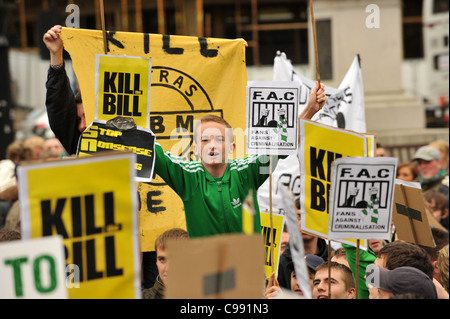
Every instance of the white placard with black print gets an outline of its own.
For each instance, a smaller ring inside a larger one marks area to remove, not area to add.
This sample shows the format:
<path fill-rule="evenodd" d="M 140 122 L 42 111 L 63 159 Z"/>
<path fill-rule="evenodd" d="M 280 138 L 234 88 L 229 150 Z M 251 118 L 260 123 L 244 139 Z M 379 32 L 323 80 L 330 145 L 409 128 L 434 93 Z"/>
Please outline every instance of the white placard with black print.
<path fill-rule="evenodd" d="M 331 176 L 331 190 L 329 196 L 329 224 L 328 239 L 352 238 L 359 239 L 382 239 L 389 240 L 391 236 L 392 209 L 396 174 L 397 158 L 389 157 L 376 157 L 372 158 L 360 157 L 343 157 L 335 160 L 332 165 Z"/>
<path fill-rule="evenodd" d="M 247 154 L 291 155 L 296 154 L 298 145 L 298 100 L 300 87 L 298 83 L 282 81 L 249 81 L 247 87 L 247 97 L 246 101 L 247 113 Z"/>

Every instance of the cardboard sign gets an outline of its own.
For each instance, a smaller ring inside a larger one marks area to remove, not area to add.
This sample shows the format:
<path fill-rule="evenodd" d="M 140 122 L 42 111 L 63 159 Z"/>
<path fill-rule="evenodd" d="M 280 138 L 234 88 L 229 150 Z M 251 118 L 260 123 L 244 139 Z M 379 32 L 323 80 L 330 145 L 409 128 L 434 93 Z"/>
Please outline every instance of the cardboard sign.
<path fill-rule="evenodd" d="M 429 247 L 435 247 L 435 243 L 431 232 L 430 225 L 425 209 L 424 201 L 421 188 L 419 183 L 412 183 L 396 179 L 395 182 L 395 186 L 393 212 L 393 221 L 398 238 L 399 239 L 412 243 Z"/>
<path fill-rule="evenodd" d="M 295 154 L 297 150 L 298 140 L 298 133 L 297 128 L 299 85 L 293 82 L 277 82 L 249 81 L 247 87 L 247 154 L 256 154 L 287 155 Z"/>
<path fill-rule="evenodd" d="M 367 152 L 367 138 L 361 134 L 332 127 L 326 125 L 311 121 L 300 119 L 300 169 L 301 187 L 300 202 L 302 214 L 301 226 L 303 230 L 328 239 L 328 226 L 329 222 L 328 205 L 328 200 L 329 190 L 331 186 L 331 163 L 338 158 L 351 156 L 354 157 L 365 157 Z M 348 243 L 354 245 L 354 240 L 350 240 Z"/>
<path fill-rule="evenodd" d="M 96 120 L 81 134 L 77 150 L 77 155 L 81 157 L 94 154 L 98 152 L 115 150 L 126 151 L 130 151 L 136 154 L 135 180 L 141 182 L 149 182 L 152 180 L 155 158 L 154 154 L 155 140 L 155 135 L 149 130 L 138 126 L 134 129 L 123 130 L 107 125 L 107 122 L 102 120 Z"/>
<path fill-rule="evenodd" d="M 330 194 L 328 238 L 333 239 L 351 238 L 362 239 L 391 239 L 391 227 L 393 194 L 397 163 L 397 158 L 386 157 L 364 158 L 347 157 L 336 159 L 332 165 L 331 188 Z"/>
<path fill-rule="evenodd" d="M 141 287 L 136 194 L 134 176 L 135 154 L 126 152 L 102 152 L 102 154 L 80 158 L 18 166 L 18 174 L 22 235 L 24 239 L 59 235 L 63 237 L 67 265 L 73 265 L 77 268 L 79 288 L 69 289 L 69 298 L 140 298 Z"/>
<path fill-rule="evenodd" d="M 61 235 L 29 240 L 19 240 L 0 243 L 0 299 L 66 299 L 68 294 L 66 284 L 66 266 L 64 260 L 64 248 Z"/>
<path fill-rule="evenodd" d="M 97 54 L 95 58 L 96 63 L 95 68 L 95 86 L 96 100 L 95 119 L 98 119 L 107 121 L 118 116 L 129 117 L 133 118 L 136 124 L 141 127 L 149 128 L 150 100 L 151 68 L 151 60 L 147 58 L 127 56 L 117 56 Z"/>
<path fill-rule="evenodd" d="M 272 266 L 274 270 L 276 278 L 278 274 L 278 268 L 280 256 L 281 243 L 284 225 L 284 216 L 277 214 L 272 214 L 273 233 L 271 232 L 270 213 L 260 212 L 261 228 L 262 235 L 264 240 L 265 254 L 265 274 L 268 279 L 272 273 Z M 273 262 L 271 256 L 271 245 L 273 245 Z"/>
<path fill-rule="evenodd" d="M 170 262 L 170 274 L 167 281 L 166 299 L 262 299 L 264 290 L 264 245 L 261 235 L 230 234 L 201 238 L 189 239 L 189 241 L 169 241 L 167 245 L 168 258 Z"/>

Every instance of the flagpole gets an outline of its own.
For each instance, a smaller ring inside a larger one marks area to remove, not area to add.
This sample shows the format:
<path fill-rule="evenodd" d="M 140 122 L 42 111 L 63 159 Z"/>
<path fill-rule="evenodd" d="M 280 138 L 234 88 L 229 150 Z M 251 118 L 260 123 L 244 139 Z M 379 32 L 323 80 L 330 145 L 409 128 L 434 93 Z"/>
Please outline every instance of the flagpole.
<path fill-rule="evenodd" d="M 313 0 L 310 0 L 310 6 L 311 20 L 313 35 L 314 44 L 315 56 L 316 68 L 317 76 L 317 80 L 319 84 L 319 88 L 320 86 L 320 77 L 319 62 L 318 55 L 317 42 L 315 24 L 314 14 L 313 5 Z"/>

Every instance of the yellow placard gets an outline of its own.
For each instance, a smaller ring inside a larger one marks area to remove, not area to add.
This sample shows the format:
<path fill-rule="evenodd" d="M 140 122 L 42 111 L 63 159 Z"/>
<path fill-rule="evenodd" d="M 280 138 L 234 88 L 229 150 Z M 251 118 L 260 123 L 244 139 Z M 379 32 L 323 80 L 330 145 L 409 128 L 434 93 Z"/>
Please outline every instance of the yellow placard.
<path fill-rule="evenodd" d="M 322 237 L 327 238 L 329 221 L 328 208 L 328 196 L 331 185 L 331 164 L 336 158 L 349 156 L 358 157 L 365 157 L 367 153 L 367 139 L 364 135 L 306 120 L 300 120 L 301 155 L 300 160 L 301 179 L 302 191 L 300 197 L 302 216 L 301 224 L 303 230 L 307 231 Z"/>
<path fill-rule="evenodd" d="M 240 137 L 236 136 L 237 147 L 234 156 L 241 158 L 245 156 L 245 115 L 245 92 L 247 81 L 245 54 L 245 42 L 242 38 L 236 40 L 123 32 L 107 31 L 108 55 L 141 57 L 151 59 L 151 83 L 149 127 L 164 150 L 189 160 L 194 159 L 192 148 L 193 123 L 203 115 L 212 114 L 220 116 L 229 122 L 236 132 L 241 132 Z M 167 186 L 159 176 L 155 176 L 150 184 L 139 183 L 140 206 L 139 210 L 141 247 L 142 251 L 154 251 L 154 242 L 161 233 L 169 228 L 178 227 L 186 228 L 182 201 L 171 188 Z M 95 56 L 105 54 L 104 49 L 102 31 L 81 29 L 63 28 L 61 34 L 65 49 L 70 53 L 83 98 L 87 124 L 94 120 L 96 103 L 95 88 Z"/>
<path fill-rule="evenodd" d="M 261 226 L 264 243 L 265 251 L 265 264 L 264 268 L 265 270 L 266 278 L 269 278 L 272 273 L 272 263 L 273 265 L 273 269 L 275 272 L 275 279 L 278 275 L 278 267 L 280 255 L 281 242 L 283 229 L 284 225 L 284 216 L 277 214 L 272 214 L 273 234 L 271 230 L 270 213 L 260 212 Z M 271 243 L 273 246 L 273 260 L 272 262 L 271 249 Z"/>
<path fill-rule="evenodd" d="M 121 152 L 117 154 L 88 157 L 29 165 L 19 167 L 21 223 L 24 238 L 38 238 L 57 235 L 62 235 L 66 254 L 66 263 L 75 271 L 68 277 L 75 280 L 69 285 L 69 298 L 140 298 L 140 257 L 139 252 L 137 208 L 134 177 L 134 154 Z"/>
<path fill-rule="evenodd" d="M 96 119 L 107 121 L 118 116 L 133 118 L 137 126 L 145 128 L 149 128 L 150 99 L 151 60 L 140 57 L 96 55 Z"/>

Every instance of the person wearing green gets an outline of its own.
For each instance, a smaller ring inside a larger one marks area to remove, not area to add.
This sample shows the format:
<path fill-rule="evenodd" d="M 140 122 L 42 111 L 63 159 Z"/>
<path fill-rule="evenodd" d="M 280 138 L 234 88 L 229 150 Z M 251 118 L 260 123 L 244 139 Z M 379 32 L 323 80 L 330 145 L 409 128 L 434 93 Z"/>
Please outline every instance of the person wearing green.
<path fill-rule="evenodd" d="M 367 266 L 375 262 L 377 257 L 370 247 L 367 251 L 363 249 L 359 249 L 359 270 L 358 293 L 358 299 L 369 299 L 369 291 L 365 281 L 366 270 Z M 356 285 L 356 257 L 357 251 L 356 247 L 346 244 L 342 244 L 346 252 L 348 262 L 353 274 L 354 279 Z"/>

